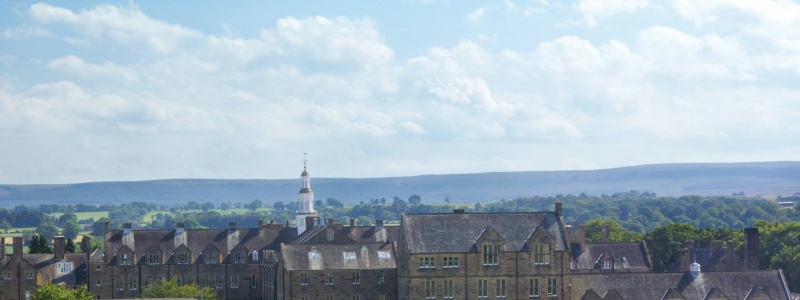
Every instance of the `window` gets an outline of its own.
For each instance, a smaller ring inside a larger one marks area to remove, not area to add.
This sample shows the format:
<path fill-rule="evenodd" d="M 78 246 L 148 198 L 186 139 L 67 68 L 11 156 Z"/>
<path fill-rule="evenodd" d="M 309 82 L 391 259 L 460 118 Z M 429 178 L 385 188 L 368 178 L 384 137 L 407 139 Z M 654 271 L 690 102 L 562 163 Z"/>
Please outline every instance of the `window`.
<path fill-rule="evenodd" d="M 201 286 L 205 287 L 210 286 L 210 275 L 204 274 L 206 275 L 202 275 L 201 280 Z"/>
<path fill-rule="evenodd" d="M 101 271 L 101 266 L 100 265 L 96 265 L 96 271 Z"/>
<path fill-rule="evenodd" d="M 379 295 L 379 300 L 386 300 L 386 299 L 385 295 L 381 295 L 383 294 Z M 331 300 L 333 299 L 328 299 Z"/>
<path fill-rule="evenodd" d="M 353 295 L 352 298 L 352 300 L 360 300 L 360 295 Z"/>
<path fill-rule="evenodd" d="M 258 261 L 259 258 L 258 251 L 253 251 L 252 254 L 252 260 L 254 261 Z"/>
<path fill-rule="evenodd" d="M 153 265 L 157 265 L 161 263 L 161 255 L 156 253 L 150 253 L 148 256 L 148 264 Z"/>
<path fill-rule="evenodd" d="M 145 279 L 145 286 L 151 286 L 149 285 L 153 283 L 153 276 L 147 276 Z"/>
<path fill-rule="evenodd" d="M 484 298 L 488 297 L 488 280 L 479 279 L 478 282 L 478 297 L 480 298 Z"/>
<path fill-rule="evenodd" d="M 383 271 L 377 271 L 377 283 L 380 284 L 384 284 L 385 282 L 385 272 Z"/>
<path fill-rule="evenodd" d="M 177 264 L 188 264 L 189 259 L 188 258 L 188 253 L 178 253 L 177 256 Z"/>
<path fill-rule="evenodd" d="M 452 299 L 454 296 L 454 284 L 453 280 L 444 280 L 443 283 L 443 295 L 445 299 Z"/>
<path fill-rule="evenodd" d="M 130 277 L 129 278 L 129 289 L 132 290 L 137 290 L 138 286 L 138 281 L 137 277 L 133 276 L 132 276 Z"/>
<path fill-rule="evenodd" d="M 378 258 L 381 260 L 388 260 L 392 258 L 391 256 L 391 252 L 389 251 L 384 250 L 380 250 L 379 252 L 378 250 Z"/>
<path fill-rule="evenodd" d="M 123 290 L 123 279 L 122 277 L 118 277 L 116 278 L 115 279 L 115 283 L 114 283 L 116 291 L 117 290 Z"/>
<path fill-rule="evenodd" d="M 194 276 L 192 275 L 186 275 L 186 279 L 185 283 L 187 284 L 191 284 L 195 283 L 194 280 Z"/>
<path fill-rule="evenodd" d="M 223 278 L 222 275 L 215 275 L 214 279 L 215 287 L 218 289 L 222 289 L 224 284 Z"/>
<path fill-rule="evenodd" d="M 352 273 L 352 284 L 356 285 L 359 284 L 360 284 L 360 272 L 356 271 Z"/>
<path fill-rule="evenodd" d="M 320 253 L 316 251 L 316 247 L 312 247 L 312 251 L 308 253 L 309 260 L 312 261 L 321 261 L 321 255 Z"/>
<path fill-rule="evenodd" d="M 354 260 L 356 259 L 356 255 L 355 252 L 343 252 L 343 258 L 346 260 Z"/>
<path fill-rule="evenodd" d="M 326 300 L 334 300 L 334 297 L 330 295 L 328 295 L 327 297 L 326 295 Z"/>
<path fill-rule="evenodd" d="M 550 265 L 550 244 L 534 244 L 534 256 L 535 254 L 534 261 L 535 265 Z"/>
<path fill-rule="evenodd" d="M 120 265 L 130 265 L 130 256 L 129 258 L 128 254 L 124 254 L 123 253 L 122 258 Z"/>
<path fill-rule="evenodd" d="M 230 288 L 235 289 L 239 287 L 239 276 L 237 275 L 231 275 L 230 277 L 229 275 L 230 284 Z"/>
<path fill-rule="evenodd" d="M 68 274 L 68 273 L 72 272 L 73 268 L 73 263 L 71 262 L 59 262 L 57 265 L 57 274 L 60 275 Z"/>
<path fill-rule="evenodd" d="M 308 274 L 304 272 L 300 274 L 300 285 L 308 285 L 309 281 Z"/>
<path fill-rule="evenodd" d="M 101 286 L 101 281 L 102 280 L 98 279 L 96 281 L 96 286 Z"/>
<path fill-rule="evenodd" d="M 301 296 L 301 300 L 308 300 L 308 297 L 306 296 Z"/>
<path fill-rule="evenodd" d="M 570 263 L 570 269 L 573 270 L 575 269 L 575 262 L 573 261 L 571 262 Z"/>
<path fill-rule="evenodd" d="M 459 266 L 459 257 L 452 256 L 450 257 L 447 256 L 443 257 L 443 263 L 442 267 L 445 268 L 458 268 Z"/>
<path fill-rule="evenodd" d="M 419 260 L 419 268 L 435 268 L 435 261 L 434 257 L 420 257 Z"/>
<path fill-rule="evenodd" d="M 483 246 L 483 265 L 498 265 L 499 247 L 499 245 L 495 244 L 486 244 L 484 245 Z"/>
<path fill-rule="evenodd" d="M 27 272 L 26 271 L 25 276 L 27 280 L 32 280 L 34 276 L 33 277 L 33 272 Z"/>
<path fill-rule="evenodd" d="M 217 264 L 218 262 L 219 256 L 217 252 L 213 251 L 208 251 L 206 254 L 206 261 L 205 259 L 206 264 Z"/>
<path fill-rule="evenodd" d="M 6 280 L 10 280 L 11 278 L 11 273 L 9 272 L 5 272 L 3 275 L 3 279 Z"/>
<path fill-rule="evenodd" d="M 539 297 L 539 279 L 530 279 L 529 286 L 529 297 Z"/>
<path fill-rule="evenodd" d="M 436 297 L 436 288 L 435 281 L 431 280 L 427 280 L 425 283 L 425 298 L 428 299 L 435 299 Z"/>
<path fill-rule="evenodd" d="M 609 259 L 607 259 L 603 261 L 602 269 L 611 269 L 612 267 L 612 261 Z"/>
<path fill-rule="evenodd" d="M 506 297 L 506 280 L 504 279 L 500 279 L 496 280 L 496 297 Z"/>
<path fill-rule="evenodd" d="M 243 252 L 237 251 L 238 252 L 234 252 L 234 263 L 244 263 L 245 261 L 244 256 L 245 258 L 245 256 Z"/>
<path fill-rule="evenodd" d="M 325 284 L 328 285 L 333 285 L 333 273 L 332 271 L 328 271 L 327 273 L 326 271 Z"/>
<path fill-rule="evenodd" d="M 256 288 L 257 286 L 256 276 L 254 274 L 251 279 L 251 288 Z"/>
<path fill-rule="evenodd" d="M 557 278 L 548 278 L 547 281 L 548 285 L 547 287 L 547 291 L 548 297 L 558 296 L 557 295 Z"/>

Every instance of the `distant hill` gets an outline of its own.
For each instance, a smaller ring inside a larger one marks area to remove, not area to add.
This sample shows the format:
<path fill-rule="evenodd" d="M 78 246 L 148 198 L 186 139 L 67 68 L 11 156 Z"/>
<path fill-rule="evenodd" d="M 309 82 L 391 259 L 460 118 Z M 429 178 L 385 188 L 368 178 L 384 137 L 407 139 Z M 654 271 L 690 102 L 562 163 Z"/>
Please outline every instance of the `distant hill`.
<path fill-rule="evenodd" d="M 389 202 L 394 195 L 404 199 L 413 194 L 420 194 L 425 202 L 440 202 L 446 197 L 455 202 L 473 202 L 535 196 L 547 196 L 585 193 L 591 195 L 610 194 L 632 190 L 654 192 L 659 196 L 704 195 L 729 195 L 740 192 L 750 195 L 791 195 L 800 191 L 800 162 L 759 162 L 755 163 L 712 163 L 647 165 L 598 170 L 507 172 L 354 179 L 340 178 L 311 178 L 317 200 L 332 197 L 347 203 L 355 203 L 373 198 L 386 198 Z M 143 201 L 169 205 L 180 205 L 189 201 L 238 202 L 243 203 L 258 199 L 266 203 L 295 201 L 300 185 L 299 179 L 265 180 L 172 179 L 129 182 L 101 182 L 48 185 L 0 185 L 0 207 L 11 207 L 19 205 L 34 206 L 44 203 L 78 203 L 95 204 Z"/>

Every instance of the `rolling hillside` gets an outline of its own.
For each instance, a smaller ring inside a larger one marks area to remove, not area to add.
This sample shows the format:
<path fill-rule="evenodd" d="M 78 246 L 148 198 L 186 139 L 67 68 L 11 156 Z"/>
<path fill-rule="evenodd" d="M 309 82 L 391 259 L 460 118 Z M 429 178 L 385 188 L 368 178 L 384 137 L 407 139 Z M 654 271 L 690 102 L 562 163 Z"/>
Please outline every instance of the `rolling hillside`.
<path fill-rule="evenodd" d="M 404 199 L 413 194 L 420 194 L 425 202 L 440 202 L 446 197 L 453 201 L 465 202 L 510 199 L 521 197 L 587 193 L 592 195 L 607 194 L 632 190 L 655 192 L 658 196 L 703 195 L 730 195 L 741 191 L 749 195 L 790 195 L 800 191 L 800 162 L 761 162 L 757 163 L 730 163 L 670 164 L 647 165 L 598 170 L 507 172 L 354 179 L 340 178 L 312 178 L 316 199 L 331 197 L 350 203 L 377 198 L 391 198 L 396 195 Z M 266 203 L 278 201 L 295 201 L 300 185 L 299 179 L 265 180 L 173 179 L 131 182 L 101 182 L 49 185 L 0 185 L 0 207 L 11 207 L 19 205 L 34 206 L 43 203 L 80 203 L 95 204 L 143 201 L 169 205 L 184 204 L 189 201 L 214 201 L 247 202 L 258 199 Z"/>

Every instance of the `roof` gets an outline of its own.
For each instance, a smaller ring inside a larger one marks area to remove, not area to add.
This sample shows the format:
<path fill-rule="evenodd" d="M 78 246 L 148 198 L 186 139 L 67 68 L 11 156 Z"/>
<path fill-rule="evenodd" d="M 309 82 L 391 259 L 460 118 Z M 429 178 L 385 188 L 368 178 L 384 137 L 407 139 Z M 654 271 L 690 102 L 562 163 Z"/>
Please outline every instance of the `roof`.
<path fill-rule="evenodd" d="M 287 270 L 346 270 L 351 269 L 355 270 L 372 269 L 396 269 L 394 243 L 358 243 L 354 244 L 284 244 L 281 251 L 284 265 Z"/>
<path fill-rule="evenodd" d="M 608 273 L 572 274 L 572 290 L 582 294 L 587 290 L 593 290 L 600 294 L 612 289 L 616 290 L 624 299 L 660 299 L 672 288 L 688 300 L 702 300 L 711 292 L 716 293 L 720 292 L 732 299 L 745 299 L 754 287 L 760 287 L 763 292 L 773 299 L 789 299 L 789 293 L 782 272 L 778 270 L 770 270 L 768 271 L 725 272 L 704 272 L 694 279 L 688 272 L 680 273 Z M 720 290 L 715 292 L 714 288 Z"/>
<path fill-rule="evenodd" d="M 504 241 L 506 251 L 521 251 L 528 239 L 536 229 L 541 227 L 555 239 L 554 251 L 563 251 L 567 249 L 562 224 L 554 212 L 526 212 L 524 213 L 459 213 L 437 214 L 404 214 L 402 218 L 401 234 L 407 248 L 413 253 L 440 253 L 469 252 L 475 242 L 487 228 L 492 228 Z"/>
<path fill-rule="evenodd" d="M 290 241 L 296 237 L 296 229 L 284 226 L 277 225 L 266 225 L 260 228 L 214 229 L 186 229 L 183 233 L 176 235 L 176 230 L 133 230 L 125 236 L 122 230 L 114 230 L 109 232 L 108 245 L 106 252 L 110 259 L 121 249 L 126 246 L 137 254 L 135 264 L 147 251 L 156 250 L 164 254 L 168 257 L 181 245 L 185 245 L 191 252 L 193 258 L 197 258 L 207 247 L 212 246 L 219 250 L 221 254 L 228 254 L 237 246 L 242 246 L 248 251 L 279 250 L 281 243 Z"/>
<path fill-rule="evenodd" d="M 600 268 L 602 264 L 599 262 L 604 259 L 611 258 L 614 262 L 613 269 L 618 270 L 647 272 L 651 270 L 652 264 L 646 246 L 643 241 L 638 243 L 611 243 L 585 244 L 582 250 L 578 244 L 573 244 L 572 251 L 572 256 L 576 263 L 576 269 L 581 270 Z"/>
<path fill-rule="evenodd" d="M 690 248 L 688 254 L 691 262 L 696 262 L 701 265 L 701 271 L 705 272 L 712 271 L 733 271 L 746 270 L 746 266 L 744 266 L 739 257 L 733 249 L 719 248 L 720 247 L 710 248 Z M 670 272 L 679 272 L 681 269 L 681 261 L 679 258 L 669 269 Z"/>

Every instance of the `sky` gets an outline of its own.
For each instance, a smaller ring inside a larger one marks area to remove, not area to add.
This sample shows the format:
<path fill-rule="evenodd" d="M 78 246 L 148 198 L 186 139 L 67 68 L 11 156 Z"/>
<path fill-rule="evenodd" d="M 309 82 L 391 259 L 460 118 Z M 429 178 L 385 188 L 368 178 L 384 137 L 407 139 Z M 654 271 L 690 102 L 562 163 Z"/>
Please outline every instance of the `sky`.
<path fill-rule="evenodd" d="M 713 0 L 447 1 L 67 1 L 37 2 L 11 0 L 0 3 L 0 184 L 66 183 L 184 178 L 265 179 L 298 178 L 306 152 L 311 176 L 361 178 L 485 172 L 595 169 L 659 163 L 732 162 L 800 160 L 800 3 L 792 1 Z"/>

